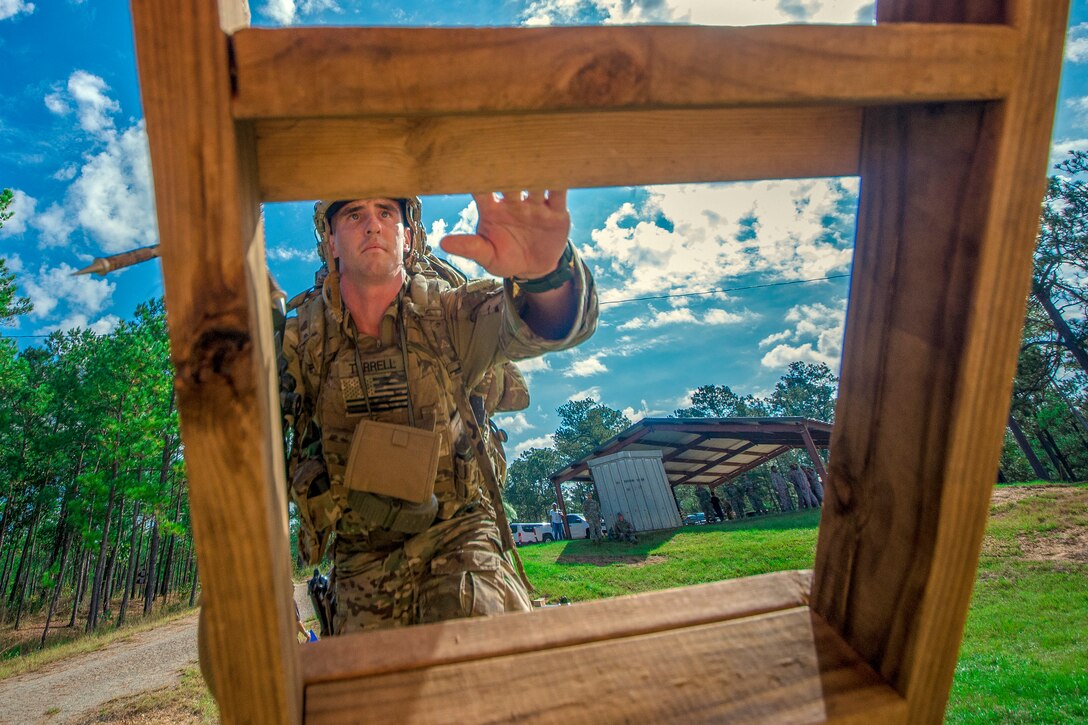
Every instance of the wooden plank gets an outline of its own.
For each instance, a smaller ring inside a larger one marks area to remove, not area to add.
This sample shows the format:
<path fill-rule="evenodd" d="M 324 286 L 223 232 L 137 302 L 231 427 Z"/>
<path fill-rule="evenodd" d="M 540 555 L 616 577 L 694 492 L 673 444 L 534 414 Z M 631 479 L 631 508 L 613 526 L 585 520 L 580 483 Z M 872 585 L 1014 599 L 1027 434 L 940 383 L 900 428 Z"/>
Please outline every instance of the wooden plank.
<path fill-rule="evenodd" d="M 465 619 L 398 630 L 387 630 L 322 640 L 304 648 L 301 654 L 303 678 L 307 685 L 418 669 L 430 666 L 516 655 L 526 653 L 730 620 L 807 605 L 811 579 L 810 571 L 788 571 L 721 582 L 576 604 L 484 619 Z"/>
<path fill-rule="evenodd" d="M 230 84 L 226 39 L 215 3 L 198 0 L 134 0 L 132 10 L 138 61 L 154 179 L 172 357 L 191 500 L 192 523 L 203 589 L 201 647 L 224 722 L 293 723 L 301 717 L 301 688 L 293 627 L 285 494 L 271 337 L 270 305 L 259 216 L 252 128 L 235 126 L 229 110 Z M 246 16 L 244 1 L 224 2 L 223 20 L 233 25 Z"/>
<path fill-rule="evenodd" d="M 796 723 L 830 722 L 905 723 L 905 702 L 845 644 L 835 631 L 805 606 L 792 609 L 740 619 L 514 655 L 475 660 L 307 687 L 306 714 L 309 723 L 336 723 L 359 720 L 363 702 L 368 721 L 418 723 L 504 723 L 530 719 L 548 723 L 591 722 L 735 722 Z"/>
<path fill-rule="evenodd" d="M 1002 26 L 927 25 L 884 26 L 642 27 L 402 29 L 390 28 L 334 28 L 246 29 L 233 34 L 237 91 L 234 106 L 235 117 L 247 119 L 606 111 L 778 105 L 871 104 L 993 99 L 1006 96 L 1019 49 L 1017 34 Z"/>
<path fill-rule="evenodd" d="M 1007 7 L 996 0 L 973 0 L 956 4 L 889 0 L 878 4 L 879 20 L 1013 20 L 1031 48 L 1018 67 L 1009 99 L 1003 103 L 870 110 L 866 115 L 862 155 L 862 193 L 828 489 L 819 534 L 813 605 L 908 701 L 910 722 L 940 722 L 948 695 L 976 569 L 1005 422 L 1031 265 L 1031 255 L 1042 193 L 1067 6 L 1051 0 L 1018 0 Z"/>
<path fill-rule="evenodd" d="M 853 175 L 857 170 L 861 111 L 853 107 L 828 108 L 744 109 L 382 119 L 320 119 L 258 122 L 257 127 L 261 196 L 268 201 L 451 193 L 506 188 L 556 188 Z"/>

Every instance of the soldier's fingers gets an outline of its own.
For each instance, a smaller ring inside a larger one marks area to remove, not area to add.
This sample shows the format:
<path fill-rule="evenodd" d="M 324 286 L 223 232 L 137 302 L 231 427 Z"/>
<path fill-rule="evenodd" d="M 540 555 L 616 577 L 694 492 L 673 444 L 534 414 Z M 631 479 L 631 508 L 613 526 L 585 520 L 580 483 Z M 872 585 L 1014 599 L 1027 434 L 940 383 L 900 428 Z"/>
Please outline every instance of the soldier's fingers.
<path fill-rule="evenodd" d="M 513 202 L 518 202 L 522 200 L 522 190 L 517 190 L 511 189 L 502 191 L 504 201 Z"/>
<path fill-rule="evenodd" d="M 482 237 L 474 234 L 446 235 L 439 243 L 441 248 L 447 253 L 471 259 L 485 268 L 490 266 L 494 258 L 494 247 Z"/>
<path fill-rule="evenodd" d="M 495 206 L 498 202 L 495 193 L 490 191 L 488 192 L 472 193 L 472 197 L 477 206 L 477 210 L 480 211 Z"/>
<path fill-rule="evenodd" d="M 540 205 L 546 204 L 547 202 L 546 190 L 542 189 L 531 189 L 525 192 L 525 200 L 529 203 Z"/>
<path fill-rule="evenodd" d="M 548 198 L 547 203 L 550 208 L 565 210 L 567 206 L 567 189 L 553 190 L 548 190 Z"/>

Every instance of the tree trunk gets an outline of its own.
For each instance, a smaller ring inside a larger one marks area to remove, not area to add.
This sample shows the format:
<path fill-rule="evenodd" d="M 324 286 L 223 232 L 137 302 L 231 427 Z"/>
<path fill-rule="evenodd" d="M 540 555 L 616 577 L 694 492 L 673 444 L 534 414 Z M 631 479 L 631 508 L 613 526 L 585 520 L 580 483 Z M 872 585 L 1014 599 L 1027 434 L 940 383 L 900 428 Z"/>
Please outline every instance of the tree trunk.
<path fill-rule="evenodd" d="M 116 533 L 114 543 L 110 551 L 104 577 L 104 602 L 102 610 L 109 613 L 114 586 L 116 562 L 123 530 L 123 520 L 125 499 L 122 494 L 118 506 L 118 521 L 115 527 Z"/>
<path fill-rule="evenodd" d="M 14 483 L 9 483 L 7 495 L 7 502 L 4 508 L 3 513 L 0 517 L 0 552 L 3 552 L 6 539 L 6 535 L 14 504 L 13 497 L 14 487 Z M 6 583 L 7 573 L 7 568 L 5 564 L 4 576 L 0 578 L 0 582 Z M 3 584 L 0 584 L 0 591 L 3 591 Z"/>
<path fill-rule="evenodd" d="M 1076 337 L 1060 312 L 1053 303 L 1047 290 L 1041 288 L 1035 289 L 1033 284 L 1032 294 L 1043 308 L 1066 347 L 1078 362 L 1084 372 L 1088 373 L 1088 352 L 1077 343 Z"/>
<path fill-rule="evenodd" d="M 38 510 L 33 516 L 23 545 L 18 567 L 5 609 L 10 609 L 13 604 L 19 599 L 21 607 L 21 598 L 20 598 L 23 580 L 27 574 L 30 566 L 30 559 L 29 554 L 40 512 L 40 506 Z"/>
<path fill-rule="evenodd" d="M 1061 479 L 1067 481 L 1071 481 L 1075 479 L 1075 475 L 1064 456 L 1058 448 L 1053 438 L 1045 428 L 1040 427 L 1036 435 L 1041 444 L 1057 470 Z"/>
<path fill-rule="evenodd" d="M 67 562 L 70 549 L 72 536 L 70 534 L 65 536 L 65 540 L 62 546 L 59 569 L 49 607 L 40 643 L 39 649 L 43 649 L 46 643 L 46 639 L 55 610 L 58 602 L 64 579 L 65 569 Z"/>
<path fill-rule="evenodd" d="M 88 633 L 93 632 L 97 625 L 99 607 L 101 602 L 103 578 L 107 556 L 110 526 L 112 519 L 116 489 L 117 467 L 115 462 L 113 469 L 113 479 L 110 485 L 102 533 L 102 537 L 96 562 L 91 593 L 91 598 L 86 627 Z"/>
<path fill-rule="evenodd" d="M 37 546 L 36 540 L 34 539 L 41 509 L 39 507 L 39 514 L 35 516 L 35 520 L 32 523 L 28 537 L 31 541 L 31 545 L 28 557 L 29 562 L 26 568 L 21 583 L 17 576 L 16 583 L 19 595 L 17 599 L 17 603 L 14 629 L 19 629 L 26 592 L 30 579 L 29 575 L 31 570 Z"/>
<path fill-rule="evenodd" d="M 89 562 L 90 551 L 84 544 L 82 548 L 77 578 L 75 582 L 72 611 L 68 627 L 74 627 L 76 620 L 83 593 Z"/>
<path fill-rule="evenodd" d="M 146 568 L 146 578 L 144 590 L 144 605 L 143 612 L 145 616 L 150 613 L 156 590 L 157 556 L 158 552 L 160 535 L 157 519 L 153 519 L 153 523 L 150 546 Z"/>
<path fill-rule="evenodd" d="M 123 625 L 131 593 L 133 589 L 135 573 L 139 555 L 136 549 L 137 535 L 139 528 L 138 523 L 141 503 L 137 500 L 133 514 L 133 525 L 130 537 L 130 552 L 125 581 L 124 591 L 121 602 L 117 621 L 117 628 Z"/>
<path fill-rule="evenodd" d="M 139 570 L 140 562 L 143 552 L 143 547 L 146 536 L 146 520 L 141 519 L 139 531 L 139 536 L 137 540 L 137 547 L 135 553 L 132 555 L 136 563 L 137 571 Z M 137 591 L 137 587 L 140 582 L 134 578 L 130 583 L 130 598 L 135 598 Z"/>
<path fill-rule="evenodd" d="M 199 578 L 199 574 L 196 561 L 194 560 L 192 565 L 191 574 L 191 588 L 189 600 L 189 607 L 193 607 L 195 604 L 196 595 Z"/>
<path fill-rule="evenodd" d="M 1021 450 L 1024 454 L 1033 470 L 1036 476 L 1040 480 L 1051 480 L 1050 476 L 1046 469 L 1036 455 L 1024 432 L 1010 412 L 1008 419 L 1008 426 Z"/>

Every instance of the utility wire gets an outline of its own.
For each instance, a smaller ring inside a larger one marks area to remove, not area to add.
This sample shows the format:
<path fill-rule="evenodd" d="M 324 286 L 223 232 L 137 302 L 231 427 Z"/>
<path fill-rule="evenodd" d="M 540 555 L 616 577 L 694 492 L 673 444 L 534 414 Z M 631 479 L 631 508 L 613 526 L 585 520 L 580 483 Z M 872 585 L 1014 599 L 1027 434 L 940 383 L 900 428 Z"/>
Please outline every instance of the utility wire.
<path fill-rule="evenodd" d="M 600 306 L 633 302 L 697 296 L 728 292 L 740 291 L 772 287 L 802 284 L 848 277 L 847 273 L 816 278 L 742 286 L 726 288 L 719 288 L 694 292 L 678 293 L 605 301 L 600 302 Z"/>

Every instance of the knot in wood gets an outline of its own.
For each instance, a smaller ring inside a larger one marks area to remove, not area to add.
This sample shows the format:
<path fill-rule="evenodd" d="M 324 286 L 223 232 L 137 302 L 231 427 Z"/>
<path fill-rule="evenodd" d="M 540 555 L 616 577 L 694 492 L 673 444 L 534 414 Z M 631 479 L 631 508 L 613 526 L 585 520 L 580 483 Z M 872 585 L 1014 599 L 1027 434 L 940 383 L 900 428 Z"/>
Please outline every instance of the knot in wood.
<path fill-rule="evenodd" d="M 591 103 L 620 103 L 634 101 L 639 97 L 644 85 L 644 71 L 631 55 L 618 50 L 614 50 L 603 54 L 593 56 L 573 74 L 568 86 L 572 98 Z"/>
<path fill-rule="evenodd" d="M 251 378 L 252 374 L 248 366 L 248 354 L 251 344 L 250 335 L 246 331 L 228 328 L 215 328 L 203 332 L 194 344 L 188 360 L 178 366 L 179 381 L 184 385 L 196 387 L 225 385 L 234 391 L 244 386 L 244 380 Z M 240 361 L 244 363 L 241 367 L 237 366 Z"/>

